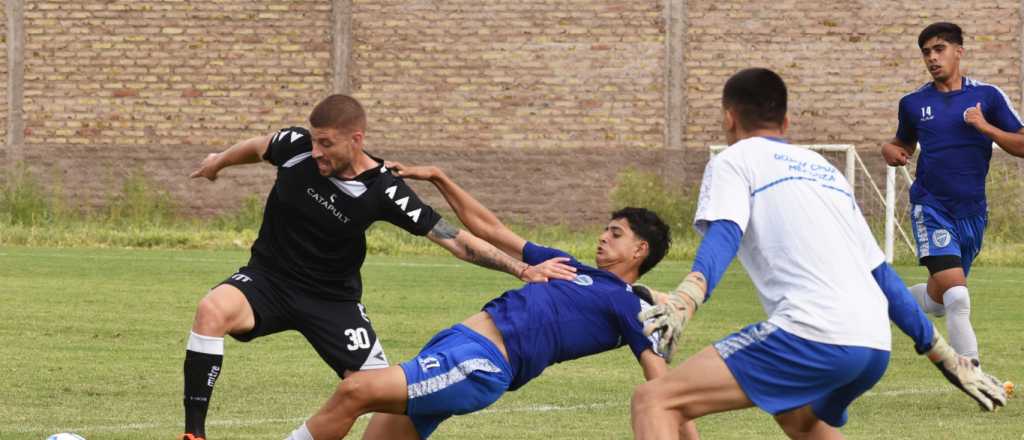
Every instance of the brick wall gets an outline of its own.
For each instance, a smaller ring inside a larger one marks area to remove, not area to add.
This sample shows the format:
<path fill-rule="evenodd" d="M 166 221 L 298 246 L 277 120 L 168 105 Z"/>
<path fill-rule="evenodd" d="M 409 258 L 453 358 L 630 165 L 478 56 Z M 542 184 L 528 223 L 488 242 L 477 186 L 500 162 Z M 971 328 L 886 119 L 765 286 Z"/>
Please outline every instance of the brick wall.
<path fill-rule="evenodd" d="M 95 206 L 120 188 L 118 182 L 129 171 L 145 172 L 163 183 L 189 208 L 207 212 L 238 199 L 226 185 L 197 185 L 182 178 L 207 151 L 218 151 L 240 139 L 303 120 L 317 99 L 329 91 L 330 4 L 320 1 L 271 1 L 225 0 L 180 2 L 157 1 L 26 1 L 25 5 L 25 124 L 26 156 L 32 167 L 55 168 L 67 193 L 87 206 Z M 265 186 L 272 173 L 254 169 L 228 173 L 238 177 L 229 181 L 246 193 Z"/>
<path fill-rule="evenodd" d="M 961 65 L 967 74 L 1001 87 L 1020 109 L 1020 2 L 991 1 L 903 2 L 870 1 L 819 2 L 815 1 L 689 2 L 688 20 L 687 85 L 690 116 L 686 146 L 699 147 L 718 140 L 717 122 L 720 117 L 719 103 L 722 84 L 735 71 L 748 66 L 764 66 L 780 72 L 790 88 L 791 140 L 803 143 L 851 143 L 870 150 L 895 135 L 897 101 L 903 96 L 930 80 L 917 49 L 917 36 L 928 23 L 947 20 L 957 22 L 965 31 L 966 56 Z"/>
<path fill-rule="evenodd" d="M 449 148 L 453 146 L 483 146 L 506 149 L 529 148 L 568 149 L 599 146 L 657 148 L 663 144 L 664 118 L 664 47 L 660 0 L 606 1 L 495 0 L 484 2 L 477 1 L 411 2 L 403 0 L 357 2 L 353 19 L 354 88 L 374 115 L 376 140 L 384 145 L 422 149 Z"/>
<path fill-rule="evenodd" d="M 443 162 L 488 205 L 533 221 L 592 221 L 603 218 L 614 166 L 647 157 L 664 144 L 664 31 L 661 24 L 662 4 L 660 0 L 628 1 L 473 0 L 436 2 L 380 1 L 355 2 L 353 18 L 353 94 L 364 102 L 372 120 L 368 143 L 390 157 L 421 162 Z M 443 203 L 430 189 L 422 189 L 434 203 Z"/>
<path fill-rule="evenodd" d="M 333 35 L 332 7 L 345 2 L 220 0 L 204 1 L 25 1 L 24 157 L 35 171 L 57 177 L 74 204 L 97 206 L 119 188 L 119 180 L 130 171 L 146 172 L 168 189 L 190 213 L 207 214 L 233 208 L 245 196 L 265 193 L 273 178 L 272 168 L 253 166 L 227 170 L 215 184 L 184 178 L 207 152 L 222 150 L 236 140 L 303 122 L 314 103 L 334 89 L 333 44 L 350 44 L 347 78 L 370 114 L 369 150 L 392 159 L 441 164 L 500 213 L 535 222 L 587 223 L 603 218 L 608 208 L 607 195 L 616 174 L 629 164 L 660 173 L 676 185 L 694 186 L 707 156 L 706 145 L 721 142 L 719 98 L 722 83 L 732 72 L 747 66 L 768 66 L 780 72 L 790 85 L 794 142 L 857 143 L 872 168 L 881 168 L 875 149 L 894 133 L 896 100 L 928 79 L 916 48 L 916 35 L 925 24 L 945 18 L 959 22 L 967 32 L 965 68 L 969 74 L 1002 87 L 1019 108 L 1021 92 L 1020 2 L 992 1 L 937 2 L 685 1 L 685 36 L 667 32 L 666 2 L 683 0 L 420 0 L 351 0 L 351 35 Z M 681 86 L 685 104 L 681 150 L 665 143 L 667 92 Z M 667 41 L 685 38 L 683 83 L 666 85 Z M 423 186 L 419 190 L 434 204 L 444 203 Z"/>

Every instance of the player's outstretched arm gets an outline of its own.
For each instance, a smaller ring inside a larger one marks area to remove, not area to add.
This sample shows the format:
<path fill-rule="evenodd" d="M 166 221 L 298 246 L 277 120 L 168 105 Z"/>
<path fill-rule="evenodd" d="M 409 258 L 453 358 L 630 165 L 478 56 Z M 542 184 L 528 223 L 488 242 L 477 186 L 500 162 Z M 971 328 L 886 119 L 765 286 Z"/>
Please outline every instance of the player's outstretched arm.
<path fill-rule="evenodd" d="M 977 402 L 985 410 L 992 411 L 995 407 L 1004 405 L 1006 401 L 1006 393 L 1001 382 L 992 376 L 985 373 L 968 358 L 957 354 L 947 343 L 935 327 L 927 318 L 900 278 L 887 263 L 883 263 L 871 272 L 876 281 L 888 300 L 889 306 L 888 311 L 889 317 L 902 331 L 914 340 L 916 351 L 920 354 L 925 354 L 929 359 L 942 373 L 947 380 Z"/>
<path fill-rule="evenodd" d="M 260 162 L 274 134 L 267 135 L 254 137 L 238 142 L 222 152 L 208 154 L 202 161 L 197 169 L 190 174 L 190 178 L 205 178 L 211 181 L 217 180 L 219 171 L 229 166 Z"/>
<path fill-rule="evenodd" d="M 457 184 L 438 167 L 432 166 L 407 166 L 397 162 L 388 162 L 386 165 L 401 177 L 429 181 L 437 188 L 462 222 L 471 233 L 493 245 L 505 253 L 518 259 L 522 259 L 522 252 L 526 240 L 514 232 L 501 222 L 496 215 Z"/>
<path fill-rule="evenodd" d="M 671 294 L 651 293 L 658 305 L 639 313 L 638 318 L 645 323 L 645 334 L 649 335 L 656 331 L 660 332 L 659 351 L 669 363 L 685 325 L 700 305 L 705 301 L 724 274 L 728 266 L 737 253 L 742 234 L 740 227 L 732 220 L 714 220 L 703 224 L 705 231 L 690 272 Z"/>
<path fill-rule="evenodd" d="M 566 257 L 556 257 L 536 265 L 531 265 L 512 257 L 485 241 L 466 231 L 461 230 L 451 225 L 442 217 L 427 235 L 429 239 L 446 249 L 458 258 L 479 266 L 511 274 L 523 281 L 530 282 L 545 282 L 552 278 L 571 280 L 575 278 L 575 269 L 565 263 L 570 259 Z"/>

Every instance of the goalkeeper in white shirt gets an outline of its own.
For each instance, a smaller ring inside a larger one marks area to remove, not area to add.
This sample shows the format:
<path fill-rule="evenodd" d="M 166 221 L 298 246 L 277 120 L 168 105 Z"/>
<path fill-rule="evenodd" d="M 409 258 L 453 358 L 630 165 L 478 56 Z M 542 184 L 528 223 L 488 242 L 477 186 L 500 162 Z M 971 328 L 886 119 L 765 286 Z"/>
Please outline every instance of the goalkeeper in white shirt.
<path fill-rule="evenodd" d="M 671 353 L 686 323 L 709 296 L 733 257 L 737 255 L 754 283 L 768 318 L 736 332 L 695 354 L 666 375 L 638 387 L 632 400 L 632 427 L 638 439 L 677 438 L 679 424 L 708 414 L 756 406 L 771 414 L 791 438 L 843 438 L 837 428 L 847 421 L 846 408 L 881 378 L 888 364 L 891 338 L 889 320 L 914 339 L 916 350 L 930 359 L 948 380 L 988 410 L 1005 404 L 1006 394 L 1001 384 L 965 358 L 956 354 L 929 322 L 878 247 L 843 175 L 818 153 L 789 145 L 782 139 L 788 126 L 786 85 L 778 75 L 767 69 L 746 69 L 732 76 L 723 87 L 723 124 L 730 146 L 709 162 L 705 170 L 694 226 L 704 235 L 691 272 L 671 294 L 655 294 L 661 304 L 641 313 L 640 319 L 656 319 L 646 332 L 662 331 L 662 353 Z"/>

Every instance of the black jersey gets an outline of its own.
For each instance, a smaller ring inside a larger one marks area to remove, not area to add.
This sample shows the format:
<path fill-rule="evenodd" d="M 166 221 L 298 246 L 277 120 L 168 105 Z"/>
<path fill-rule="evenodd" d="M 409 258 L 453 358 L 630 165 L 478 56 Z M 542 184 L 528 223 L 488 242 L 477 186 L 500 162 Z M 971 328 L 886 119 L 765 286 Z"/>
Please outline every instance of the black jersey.
<path fill-rule="evenodd" d="M 321 176 L 312 155 L 311 135 L 305 128 L 293 127 L 280 130 L 272 139 L 263 158 L 278 167 L 276 181 L 268 196 L 258 237 L 252 247 L 249 265 L 271 271 L 300 288 L 317 295 L 346 300 L 358 301 L 362 295 L 360 269 L 366 254 L 365 230 L 376 220 L 385 220 L 415 235 L 426 235 L 441 218 L 435 211 L 421 201 L 402 179 L 391 174 L 379 158 L 377 166 L 351 179 Z"/>

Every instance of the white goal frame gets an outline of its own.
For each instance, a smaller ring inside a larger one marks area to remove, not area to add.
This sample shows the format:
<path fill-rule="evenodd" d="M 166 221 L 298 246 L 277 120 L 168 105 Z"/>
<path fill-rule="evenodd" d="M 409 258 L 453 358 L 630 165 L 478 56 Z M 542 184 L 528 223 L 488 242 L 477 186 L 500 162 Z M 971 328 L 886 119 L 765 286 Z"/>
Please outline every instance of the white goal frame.
<path fill-rule="evenodd" d="M 894 257 L 894 244 L 897 230 L 912 253 L 914 252 L 914 246 L 900 223 L 896 221 L 895 213 L 896 205 L 896 167 L 888 167 L 886 177 L 884 196 L 857 151 L 855 145 L 849 144 L 792 144 L 794 146 L 820 152 L 834 152 L 843 153 L 845 157 L 844 174 L 856 198 L 856 187 L 857 169 L 859 168 L 866 178 L 868 185 L 885 208 L 885 216 L 883 246 L 886 261 L 892 264 Z M 709 146 L 709 156 L 712 157 L 719 152 L 725 149 L 728 145 L 714 144 Z M 903 176 L 910 182 L 914 181 L 905 167 L 899 167 Z"/>

